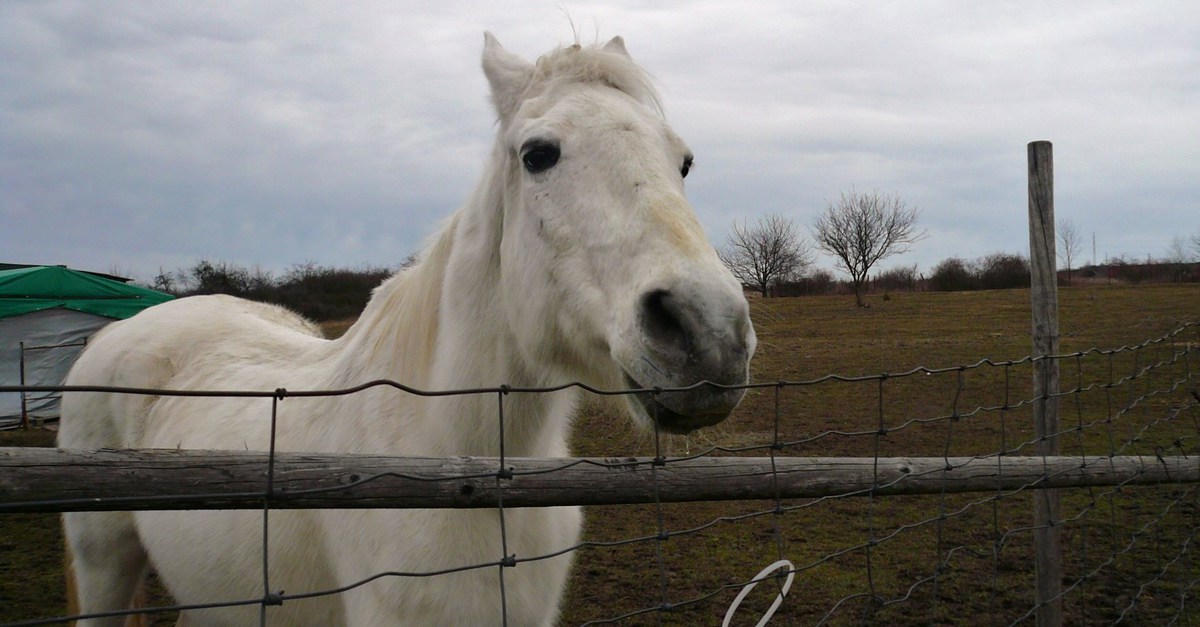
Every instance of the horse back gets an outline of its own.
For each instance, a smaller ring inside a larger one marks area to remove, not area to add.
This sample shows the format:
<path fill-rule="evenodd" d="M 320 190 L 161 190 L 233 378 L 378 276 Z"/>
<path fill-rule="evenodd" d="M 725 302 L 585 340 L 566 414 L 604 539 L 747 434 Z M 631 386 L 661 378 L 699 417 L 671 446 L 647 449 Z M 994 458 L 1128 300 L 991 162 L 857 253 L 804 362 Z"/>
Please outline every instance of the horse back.
<path fill-rule="evenodd" d="M 65 385 L 182 390 L 267 390 L 299 384 L 295 376 L 304 370 L 297 364 L 326 343 L 316 326 L 282 307 L 221 295 L 182 298 L 149 308 L 131 318 L 108 325 L 95 336 L 69 372 Z M 96 392 L 64 393 L 59 440 L 60 448 L 139 448 L 182 446 L 182 441 L 170 441 L 171 422 L 198 420 L 185 410 L 205 405 L 213 416 L 236 409 L 232 405 L 245 399 L 189 399 L 161 395 Z M 215 441 L 202 444 L 196 448 L 223 448 Z M 148 441 L 147 433 L 159 434 Z"/>

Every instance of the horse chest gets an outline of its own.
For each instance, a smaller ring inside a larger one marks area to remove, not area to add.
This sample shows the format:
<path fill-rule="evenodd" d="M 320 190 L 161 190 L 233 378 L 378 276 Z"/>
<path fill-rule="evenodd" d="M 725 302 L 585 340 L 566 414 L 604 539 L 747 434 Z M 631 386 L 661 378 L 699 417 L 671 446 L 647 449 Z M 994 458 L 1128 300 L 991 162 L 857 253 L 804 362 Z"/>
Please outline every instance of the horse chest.
<path fill-rule="evenodd" d="M 356 512 L 324 512 L 328 529 L 371 529 L 383 532 L 373 536 L 343 534 L 329 538 L 329 552 L 340 586 L 362 580 L 380 572 L 422 573 L 479 566 L 437 577 L 390 576 L 376 580 L 349 593 L 344 600 L 349 624 L 389 624 L 385 617 L 402 617 L 413 624 L 499 624 L 502 611 L 497 564 L 506 551 L 519 559 L 536 557 L 573 546 L 578 540 L 581 524 L 580 508 L 557 508 L 540 510 L 506 510 L 503 543 L 498 511 L 490 510 L 430 510 L 358 512 L 357 527 L 347 527 Z M 569 554 L 549 559 L 524 562 L 504 569 L 509 624 L 532 625 L 552 623 L 571 561 Z"/>

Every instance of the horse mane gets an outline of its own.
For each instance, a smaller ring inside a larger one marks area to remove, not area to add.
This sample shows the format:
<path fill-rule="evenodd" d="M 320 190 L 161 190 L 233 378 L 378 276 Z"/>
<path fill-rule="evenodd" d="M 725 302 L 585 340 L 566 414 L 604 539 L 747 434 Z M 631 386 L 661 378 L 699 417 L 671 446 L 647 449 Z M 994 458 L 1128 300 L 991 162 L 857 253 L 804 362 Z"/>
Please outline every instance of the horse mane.
<path fill-rule="evenodd" d="M 662 116 L 663 109 L 654 78 L 625 53 L 622 40 L 616 39 L 606 44 L 597 43 L 585 46 L 578 43 L 560 47 L 540 57 L 536 62 L 533 79 L 525 94 L 526 99 L 547 91 L 558 85 L 576 83 L 596 83 L 606 85 L 627 94 Z"/>
<path fill-rule="evenodd" d="M 369 371 L 375 364 L 360 361 L 361 355 L 374 355 L 389 371 L 388 378 L 399 378 L 409 385 L 422 386 L 432 364 L 438 328 L 438 314 L 445 271 L 452 247 L 458 214 L 456 212 L 425 249 L 417 263 L 394 274 L 375 288 L 363 312 L 341 340 L 353 348 L 345 353 L 350 359 L 342 373 L 342 384 L 357 384 L 382 373 Z M 390 359 L 393 355 L 403 356 L 397 360 Z M 398 366 L 404 372 L 395 372 Z"/>

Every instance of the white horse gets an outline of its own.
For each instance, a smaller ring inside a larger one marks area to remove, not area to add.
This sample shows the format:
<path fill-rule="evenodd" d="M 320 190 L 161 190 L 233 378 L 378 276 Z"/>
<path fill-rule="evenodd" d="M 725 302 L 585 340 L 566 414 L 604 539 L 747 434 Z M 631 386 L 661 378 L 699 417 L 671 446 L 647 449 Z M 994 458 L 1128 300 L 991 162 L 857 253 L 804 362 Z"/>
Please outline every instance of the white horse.
<path fill-rule="evenodd" d="M 756 340 L 740 285 L 718 259 L 685 198 L 683 182 L 693 155 L 665 122 L 648 76 L 631 60 L 620 37 L 594 47 L 564 46 L 528 64 L 486 34 L 482 63 L 500 121 L 491 161 L 473 194 L 433 240 L 419 263 L 382 283 L 357 323 L 342 338 L 325 341 L 309 323 L 277 307 L 221 296 L 179 299 L 110 326 L 97 336 L 71 371 L 67 384 L 182 389 L 330 390 L 384 377 L 428 390 L 583 382 L 606 389 L 680 387 L 704 380 L 733 385 L 745 383 Z M 126 608 L 150 565 L 182 605 L 263 597 L 261 512 L 200 512 L 67 513 L 64 525 L 82 613 Z M 291 594 L 337 588 L 386 571 L 426 572 L 498 561 L 503 557 L 498 510 L 313 510 L 270 512 L 268 558 L 270 587 Z M 344 398 L 288 398 L 279 404 L 277 448 L 285 451 L 340 452 L 427 456 L 498 456 L 501 436 L 495 394 L 423 398 L 385 387 Z M 77 393 L 65 397 L 59 443 L 63 448 L 163 448 L 263 450 L 269 445 L 270 400 Z M 277 625 L 485 625 L 503 619 L 497 566 L 432 577 L 384 577 L 343 593 L 268 606 L 268 622 Z M 504 395 L 504 443 L 510 456 L 566 456 L 569 419 L 578 391 Z M 630 397 L 623 403 L 636 422 L 679 434 L 723 420 L 741 399 L 742 391 L 700 386 L 689 391 Z M 554 624 L 571 559 L 570 553 L 505 568 L 507 619 L 513 626 Z M 582 525 L 579 507 L 504 510 L 508 554 L 532 558 L 575 545 Z M 256 625 L 259 605 L 184 612 L 188 625 Z M 120 618 L 88 624 L 119 625 Z"/>

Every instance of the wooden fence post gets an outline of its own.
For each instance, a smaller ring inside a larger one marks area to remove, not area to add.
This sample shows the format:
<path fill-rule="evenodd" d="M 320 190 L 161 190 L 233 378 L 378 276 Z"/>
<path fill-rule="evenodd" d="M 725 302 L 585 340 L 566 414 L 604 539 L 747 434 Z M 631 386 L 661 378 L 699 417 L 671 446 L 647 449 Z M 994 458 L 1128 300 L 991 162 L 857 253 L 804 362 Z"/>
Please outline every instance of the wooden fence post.
<path fill-rule="evenodd" d="M 1038 438 L 1036 450 L 1042 456 L 1059 456 L 1059 364 L 1052 356 L 1057 355 L 1059 338 L 1056 257 L 1056 243 L 1053 192 L 1053 167 L 1052 144 L 1048 140 L 1028 143 L 1028 198 L 1030 250 L 1032 327 L 1034 367 L 1033 382 L 1035 434 Z M 1045 489 L 1035 495 L 1035 525 L 1037 597 L 1036 620 L 1039 627 L 1058 627 L 1062 625 L 1062 581 L 1061 510 L 1058 489 Z"/>

